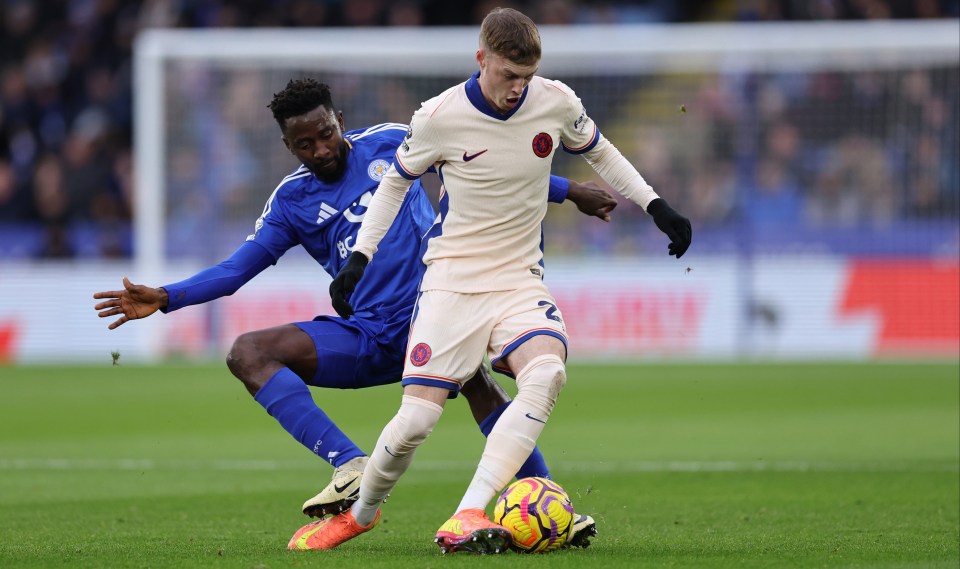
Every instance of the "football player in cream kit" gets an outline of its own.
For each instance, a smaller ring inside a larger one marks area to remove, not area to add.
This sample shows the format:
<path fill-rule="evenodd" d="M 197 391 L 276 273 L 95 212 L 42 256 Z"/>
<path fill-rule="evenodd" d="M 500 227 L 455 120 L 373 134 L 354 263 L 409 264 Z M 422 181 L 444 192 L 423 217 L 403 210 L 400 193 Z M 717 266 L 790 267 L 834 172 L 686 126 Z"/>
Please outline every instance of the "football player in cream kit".
<path fill-rule="evenodd" d="M 413 117 L 394 164 L 382 180 L 363 221 L 353 253 L 330 287 L 334 307 L 344 318 L 353 312 L 348 300 L 369 261 L 375 263 L 377 246 L 396 216 L 409 186 L 433 165 L 444 183 L 438 217 L 421 246 L 424 271 L 411 327 L 402 382 L 404 391 L 399 412 L 385 427 L 368 462 L 357 501 L 349 511 L 303 528 L 297 535 L 313 549 L 330 549 L 374 527 L 380 516 L 379 507 L 413 459 L 414 452 L 434 428 L 447 398 L 454 397 L 488 354 L 495 369 L 516 378 L 519 393 L 492 429 L 474 477 L 453 517 L 441 526 L 435 540 L 444 552 L 499 553 L 511 543 L 510 531 L 488 519 L 483 509 L 505 487 L 532 450 L 565 383 L 567 338 L 560 310 L 544 284 L 541 239 L 552 157 L 558 148 L 583 156 L 608 184 L 646 210 L 671 240 L 667 252 L 680 258 L 691 242 L 690 222 L 667 205 L 613 145 L 603 137 L 574 92 L 564 84 L 536 76 L 542 50 L 536 24 L 517 10 L 496 8 L 482 21 L 477 59 L 481 70 L 468 80 L 425 102 Z"/>

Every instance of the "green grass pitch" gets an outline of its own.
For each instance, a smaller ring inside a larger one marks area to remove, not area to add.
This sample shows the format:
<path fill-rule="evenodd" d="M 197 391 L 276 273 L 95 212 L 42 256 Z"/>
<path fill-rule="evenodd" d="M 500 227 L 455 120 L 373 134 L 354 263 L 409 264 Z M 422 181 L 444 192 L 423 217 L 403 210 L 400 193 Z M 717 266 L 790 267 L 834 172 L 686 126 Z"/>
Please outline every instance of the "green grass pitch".
<path fill-rule="evenodd" d="M 484 443 L 462 398 L 453 401 L 384 508 L 382 523 L 373 531 L 331 552 L 289 552 L 284 548 L 291 534 L 307 521 L 298 507 L 330 480 L 331 468 L 294 442 L 249 396 L 223 365 L 111 366 L 106 353 L 103 367 L 0 367 L 0 568 L 136 568 L 453 567 L 885 568 L 957 568 L 960 563 L 960 368 L 956 362 L 938 363 L 570 366 L 568 385 L 540 442 L 557 481 L 567 488 L 578 511 L 594 515 L 600 532 L 590 548 L 539 555 L 442 556 L 432 540 L 436 528 L 452 513 L 472 474 Z M 400 402 L 398 385 L 354 392 L 314 390 L 317 401 L 362 447 L 369 449 Z"/>

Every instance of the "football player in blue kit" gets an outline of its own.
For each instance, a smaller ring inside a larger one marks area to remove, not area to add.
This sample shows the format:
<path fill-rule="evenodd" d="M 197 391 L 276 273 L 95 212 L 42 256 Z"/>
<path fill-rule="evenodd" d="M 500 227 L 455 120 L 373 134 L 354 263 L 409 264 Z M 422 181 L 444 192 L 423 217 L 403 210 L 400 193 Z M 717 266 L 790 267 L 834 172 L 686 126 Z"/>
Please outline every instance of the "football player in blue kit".
<path fill-rule="evenodd" d="M 307 386 L 354 389 L 400 382 L 404 364 L 407 335 L 421 275 L 421 240 L 437 216 L 419 180 L 406 196 L 396 222 L 380 244 L 380 252 L 351 297 L 354 314 L 348 318 L 329 316 L 241 334 L 227 355 L 227 366 L 260 405 L 297 441 L 335 467 L 333 479 L 319 494 L 303 503 L 303 513 L 316 518 L 340 512 L 356 500 L 367 455 L 316 405 Z M 121 316 L 108 325 L 110 329 L 160 311 L 165 313 L 230 295 L 299 244 L 333 277 L 347 261 L 368 203 L 392 163 L 409 127 L 392 122 L 345 132 L 342 113 L 335 111 L 329 86 L 308 78 L 293 80 L 268 105 L 281 130 L 283 143 L 302 165 L 283 179 L 270 196 L 251 236 L 226 260 L 179 282 L 154 288 L 123 280 L 124 289 L 94 293 L 100 317 Z M 511 400 L 482 366 L 462 390 L 483 433 L 488 434 Z M 573 201 L 583 213 L 607 220 L 617 200 L 594 183 L 581 184 L 553 176 L 550 185 L 550 202 Z M 541 452 L 536 448 L 516 476 L 550 476 Z M 571 545 L 586 546 L 596 527 L 590 516 L 579 516 Z"/>

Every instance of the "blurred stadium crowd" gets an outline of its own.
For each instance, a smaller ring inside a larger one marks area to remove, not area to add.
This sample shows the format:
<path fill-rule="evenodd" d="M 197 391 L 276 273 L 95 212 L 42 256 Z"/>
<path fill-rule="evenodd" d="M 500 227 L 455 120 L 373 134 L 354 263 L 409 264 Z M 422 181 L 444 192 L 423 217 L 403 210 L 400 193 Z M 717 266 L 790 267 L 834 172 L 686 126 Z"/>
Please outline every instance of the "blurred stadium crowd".
<path fill-rule="evenodd" d="M 958 0 L 797 0 L 686 1 L 650 0 L 643 2 L 545 0 L 526 2 L 460 2 L 400 0 L 258 0 L 0 0 L 0 258 L 111 258 L 131 255 L 132 151 L 131 47 L 138 30 L 154 27 L 393 26 L 474 25 L 495 5 L 515 5 L 542 24 L 740 20 L 872 19 L 960 17 Z M 616 117 L 595 117 L 656 188 L 672 188 L 676 207 L 691 216 L 697 226 L 722 226 L 738 220 L 757 226 L 852 227 L 906 218 L 957 220 L 960 183 L 958 147 L 960 112 L 956 67 L 892 74 L 880 72 L 837 74 L 720 76 L 698 83 L 688 117 L 699 140 L 672 138 L 667 125 L 658 125 L 653 112 L 645 136 L 659 144 L 634 145 L 611 133 Z M 572 215 L 548 238 L 552 249 L 572 253 L 610 247 L 609 236 L 590 240 L 591 227 Z M 248 218 L 252 222 L 270 187 L 256 189 Z M 383 116 L 372 121 L 407 120 L 413 105 L 400 116 Z M 672 152 L 677 144 L 701 146 L 698 152 Z M 563 224 L 582 224 L 577 233 L 565 230 Z M 269 176 L 275 182 L 284 171 Z"/>

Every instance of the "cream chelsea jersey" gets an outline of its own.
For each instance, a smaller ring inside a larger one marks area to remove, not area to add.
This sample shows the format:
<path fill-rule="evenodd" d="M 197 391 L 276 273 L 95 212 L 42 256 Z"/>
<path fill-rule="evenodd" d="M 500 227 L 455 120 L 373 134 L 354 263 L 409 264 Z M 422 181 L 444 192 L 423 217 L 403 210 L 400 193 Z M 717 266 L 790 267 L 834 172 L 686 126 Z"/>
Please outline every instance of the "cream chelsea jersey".
<path fill-rule="evenodd" d="M 601 137 L 575 93 L 562 83 L 534 76 L 516 107 L 504 115 L 492 109 L 484 99 L 478 83 L 479 74 L 424 103 L 413 117 L 405 139 L 397 151 L 395 163 L 383 182 L 407 186 L 435 165 L 443 185 L 437 220 L 425 237 L 421 250 L 426 269 L 420 290 L 438 289 L 469 293 L 513 289 L 543 276 L 541 224 L 545 215 L 552 155 L 560 148 L 576 154 L 590 151 Z M 372 257 L 378 238 L 364 223 L 356 248 Z"/>

